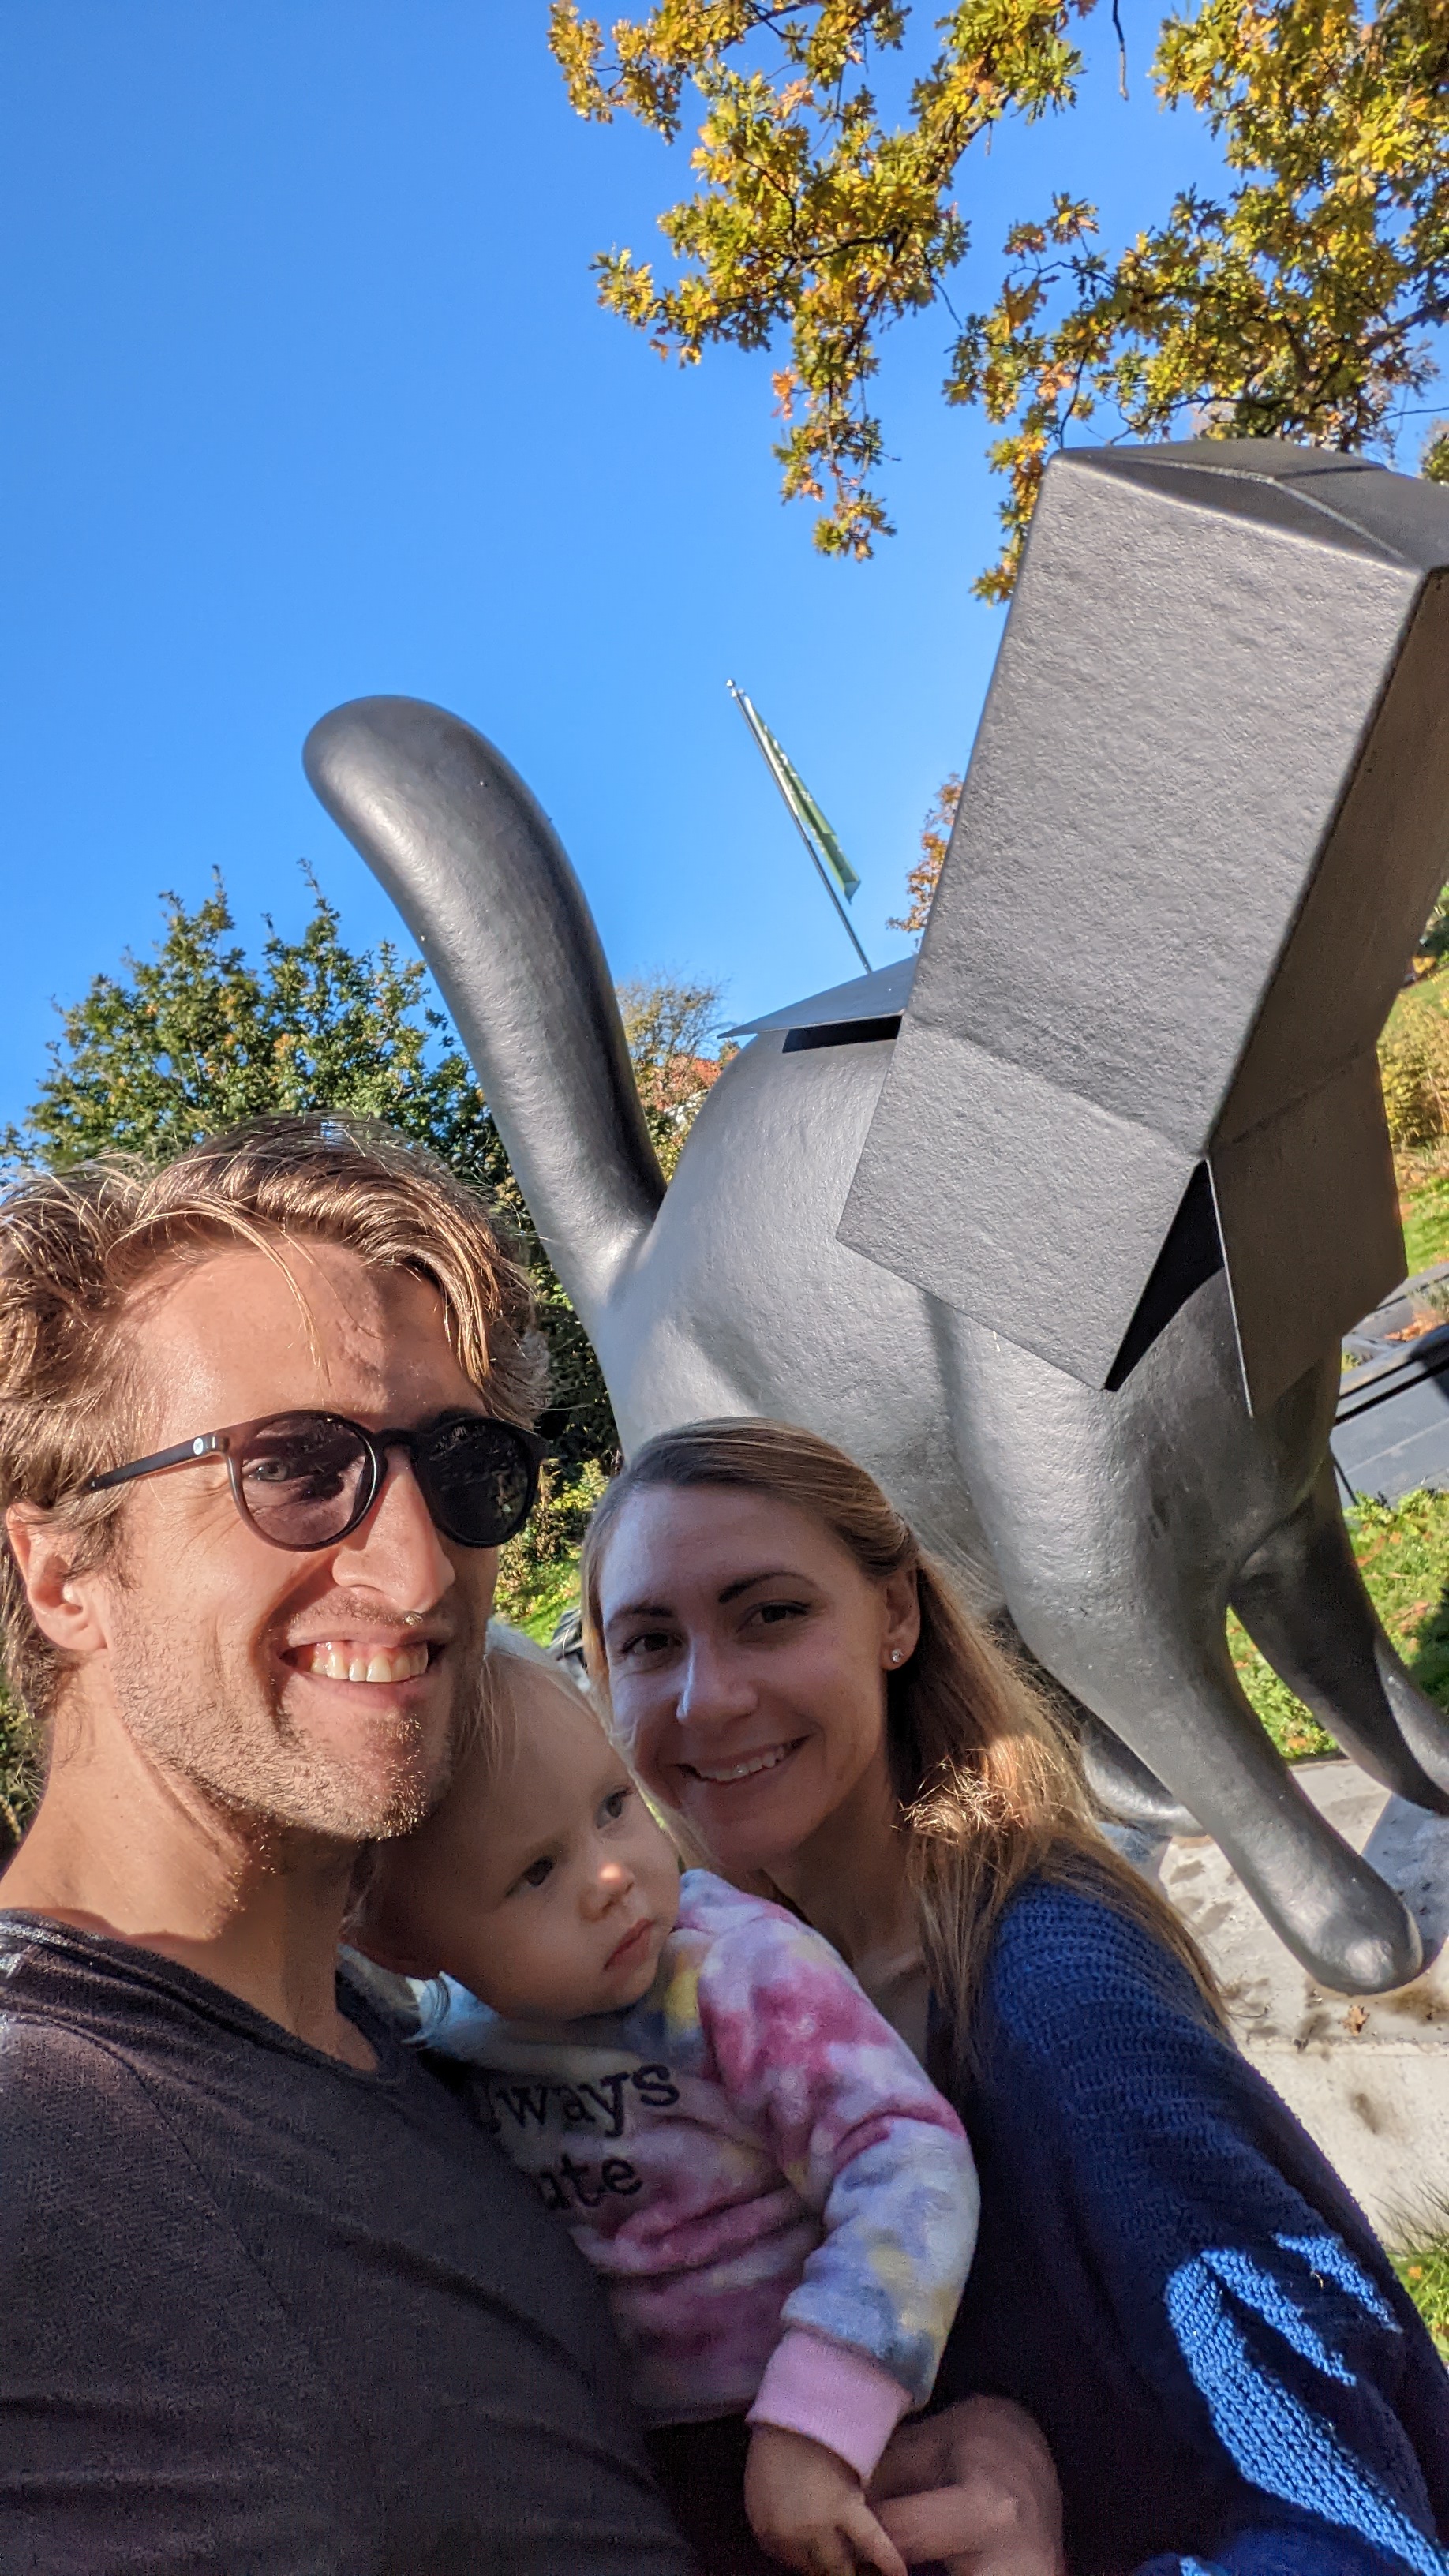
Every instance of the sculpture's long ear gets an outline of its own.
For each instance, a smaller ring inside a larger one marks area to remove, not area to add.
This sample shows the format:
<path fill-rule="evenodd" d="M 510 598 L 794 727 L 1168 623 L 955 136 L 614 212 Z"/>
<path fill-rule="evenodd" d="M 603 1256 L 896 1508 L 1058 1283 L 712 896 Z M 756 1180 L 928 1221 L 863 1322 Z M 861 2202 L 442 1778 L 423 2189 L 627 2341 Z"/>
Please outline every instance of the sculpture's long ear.
<path fill-rule="evenodd" d="M 313 789 L 398 904 L 456 1019 L 540 1238 L 586 1323 L 606 1302 L 621 1267 L 649 1231 L 665 1186 L 642 1115 L 606 961 L 582 891 L 554 830 L 527 788 L 494 747 L 461 720 L 430 704 L 400 697 L 376 697 L 347 703 L 320 720 L 307 739 L 303 759 Z"/>

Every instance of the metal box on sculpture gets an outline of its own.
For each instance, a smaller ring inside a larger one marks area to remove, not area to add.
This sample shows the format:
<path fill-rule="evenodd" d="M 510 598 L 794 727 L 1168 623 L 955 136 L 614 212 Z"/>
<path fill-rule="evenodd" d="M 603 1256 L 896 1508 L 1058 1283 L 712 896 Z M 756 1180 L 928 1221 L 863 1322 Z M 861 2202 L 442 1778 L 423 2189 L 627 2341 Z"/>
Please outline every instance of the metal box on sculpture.
<path fill-rule="evenodd" d="M 1449 1489 L 1449 1262 L 1414 1276 L 1344 1338 L 1345 1355 L 1355 1364 L 1345 1369 L 1331 1446 L 1338 1471 L 1350 1492 L 1391 1501 L 1422 1487 Z"/>
<path fill-rule="evenodd" d="M 1351 460 L 1272 440 L 1067 453 L 1049 468 L 898 1044 L 840 1229 L 843 1241 L 1093 1386 L 1117 1385 L 1165 1318 L 1224 1256 L 1250 1405 L 1261 1410 L 1395 1284 L 1404 1266 L 1374 1049 L 1411 945 L 1443 878 L 1449 789 L 1449 516 L 1437 489 Z"/>

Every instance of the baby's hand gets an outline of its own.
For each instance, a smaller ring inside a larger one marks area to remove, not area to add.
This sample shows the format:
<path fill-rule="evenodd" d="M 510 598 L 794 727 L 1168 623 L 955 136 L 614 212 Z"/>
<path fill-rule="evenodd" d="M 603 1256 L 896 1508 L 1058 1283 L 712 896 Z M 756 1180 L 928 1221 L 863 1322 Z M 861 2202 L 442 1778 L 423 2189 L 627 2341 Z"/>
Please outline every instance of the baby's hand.
<path fill-rule="evenodd" d="M 1033 2419 L 1013 2402 L 979 2395 L 897 2428 L 871 2486 L 897 2545 L 912 2568 L 923 2562 L 943 2565 L 949 2576 L 1065 2576 L 1060 2487 L 1048 2447 Z"/>
<path fill-rule="evenodd" d="M 888 2576 L 908 2576 L 904 2561 L 866 2504 L 859 2477 L 836 2453 L 802 2434 L 761 2423 L 752 2432 L 745 2471 L 744 2500 L 749 2521 L 761 2548 L 784 2564 L 813 2576 L 853 2576 L 860 2561 Z"/>

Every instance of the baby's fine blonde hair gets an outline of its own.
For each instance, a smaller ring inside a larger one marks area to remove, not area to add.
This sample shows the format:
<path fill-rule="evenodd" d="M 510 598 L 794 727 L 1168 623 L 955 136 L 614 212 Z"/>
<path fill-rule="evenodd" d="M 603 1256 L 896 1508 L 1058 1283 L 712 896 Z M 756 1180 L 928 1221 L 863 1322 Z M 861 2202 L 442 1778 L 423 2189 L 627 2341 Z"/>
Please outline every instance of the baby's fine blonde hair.
<path fill-rule="evenodd" d="M 531 1671 L 552 1681 L 574 1704 L 587 1709 L 605 1731 L 604 1722 L 592 1698 L 559 1658 L 520 1630 L 494 1618 L 489 1623 L 473 1729 L 464 1737 L 463 1750 L 468 1755 L 481 1750 L 491 1773 L 504 1763 L 519 1709 L 518 1684 L 521 1674 Z"/>

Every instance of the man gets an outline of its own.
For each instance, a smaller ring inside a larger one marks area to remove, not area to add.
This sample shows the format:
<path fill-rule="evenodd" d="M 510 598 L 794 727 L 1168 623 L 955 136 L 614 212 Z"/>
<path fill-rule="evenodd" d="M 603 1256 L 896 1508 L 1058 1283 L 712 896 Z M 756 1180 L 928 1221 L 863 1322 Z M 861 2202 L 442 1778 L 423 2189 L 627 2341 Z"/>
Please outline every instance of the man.
<path fill-rule="evenodd" d="M 585 2266 L 455 2095 L 334 1972 L 357 1847 L 420 1821 L 440 1793 L 474 1705 L 498 1550 L 532 1500 L 537 1369 L 526 1292 L 477 1200 L 440 1167 L 386 1135 L 301 1120 L 262 1122 L 151 1171 L 129 1161 L 26 1182 L 0 1210 L 0 1494 L 9 1540 L 0 1597 L 9 1670 L 50 1731 L 47 1789 L 0 1896 L 0 2565 L 44 2576 L 213 2569 L 245 2576 L 451 2576 L 451 2570 L 683 2576 L 688 2560 L 645 2468 L 601 2303 Z M 902 2542 L 927 2555 L 1005 2535 L 1025 2572 L 1052 2562 L 1052 2478 L 1031 2430 L 990 2408 L 908 2434 L 887 2484 L 944 2490 L 888 2506 Z"/>

